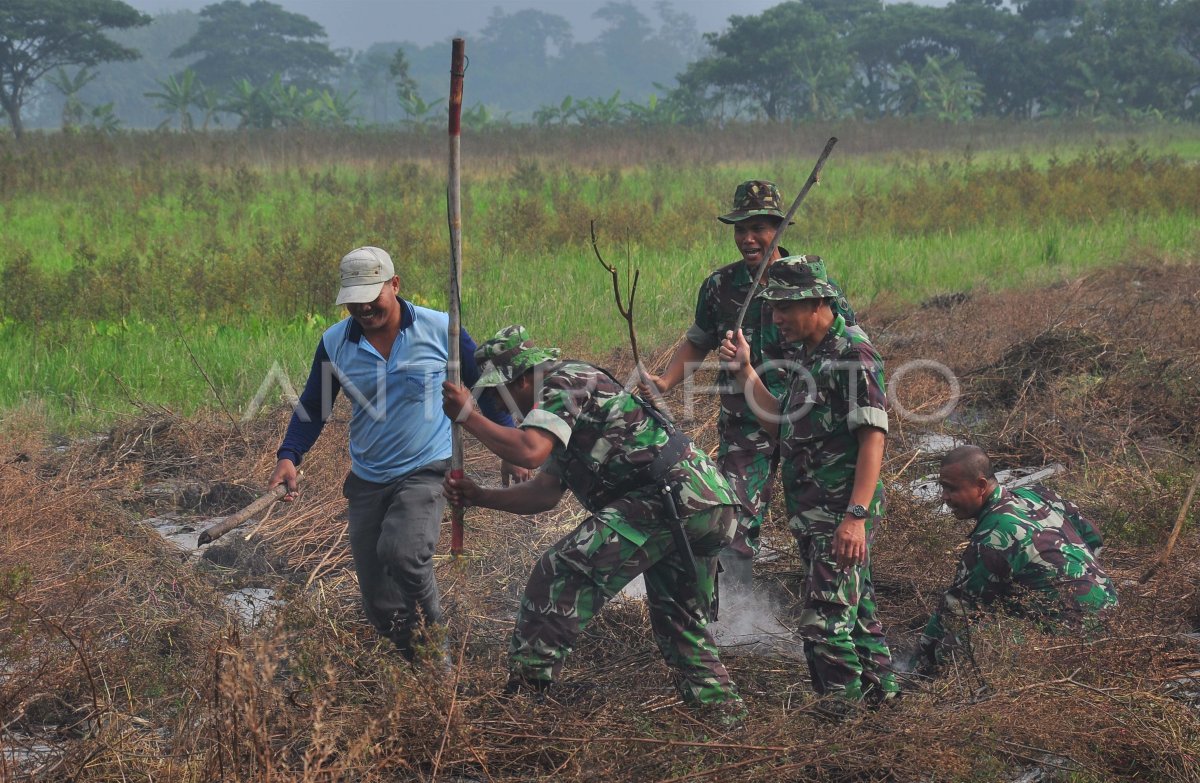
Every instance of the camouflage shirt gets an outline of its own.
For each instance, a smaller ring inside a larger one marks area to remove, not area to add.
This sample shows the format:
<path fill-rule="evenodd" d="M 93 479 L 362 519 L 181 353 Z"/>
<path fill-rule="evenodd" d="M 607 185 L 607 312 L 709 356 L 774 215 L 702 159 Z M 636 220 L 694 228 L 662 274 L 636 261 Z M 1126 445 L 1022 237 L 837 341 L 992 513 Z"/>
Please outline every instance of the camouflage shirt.
<path fill-rule="evenodd" d="M 926 645 L 942 640 L 948 634 L 947 622 L 964 617 L 969 609 L 1000 600 L 1019 608 L 1022 599 L 1033 603 L 1036 612 L 1051 616 L 1093 614 L 1117 603 L 1116 589 L 1095 558 L 1102 543 L 1096 527 L 1081 514 L 1076 506 L 1041 486 L 1009 490 L 998 485 L 982 507 L 959 564 L 954 580 L 942 599 L 938 612 L 931 617 L 923 635 Z"/>
<path fill-rule="evenodd" d="M 839 523 L 849 505 L 859 451 L 856 429 L 866 425 L 888 431 L 883 360 L 858 326 L 847 326 L 842 316 L 837 315 L 824 340 L 811 353 L 802 345 L 797 346 L 787 391 L 779 407 L 783 415 L 779 437 L 783 485 L 792 524 Z M 871 520 L 882 515 L 882 482 L 878 484 L 869 511 Z"/>
<path fill-rule="evenodd" d="M 689 342 L 706 351 L 714 351 L 734 325 L 739 311 L 754 282 L 748 264 L 740 260 L 714 271 L 701 285 L 696 306 L 695 321 L 685 334 Z M 777 328 L 772 322 L 771 311 L 762 298 L 756 295 L 749 305 L 743 325 L 743 333 L 751 349 L 751 361 L 768 389 L 775 396 L 781 396 L 786 389 L 787 372 L 782 363 L 793 350 L 781 337 Z M 758 429 L 758 421 L 750 409 L 733 375 L 721 369 L 717 381 L 722 403 L 721 440 L 726 440 L 725 432 L 730 427 L 749 423 Z M 855 324 L 855 315 L 844 295 L 835 301 L 835 311 L 843 316 L 848 324 Z M 780 247 L 780 253 L 786 257 L 789 253 Z"/>
<path fill-rule="evenodd" d="M 551 366 L 543 377 L 537 401 L 520 426 L 540 428 L 552 434 L 557 441 L 544 469 L 572 491 L 586 508 L 595 508 L 595 502 L 630 484 L 630 479 L 640 471 L 645 472 L 669 437 L 668 429 L 647 412 L 643 404 L 600 369 L 580 361 L 567 361 Z M 736 501 L 727 481 L 707 455 L 689 442 L 684 455 L 667 474 L 667 481 L 678 489 L 679 510 L 682 517 L 720 505 L 734 505 Z M 619 533 L 640 545 L 646 537 L 637 527 L 610 521 L 625 516 L 634 519 L 662 511 L 656 487 L 632 481 L 636 488 L 608 503 L 607 507 L 619 507 L 624 514 L 605 516 L 605 521 Z"/>

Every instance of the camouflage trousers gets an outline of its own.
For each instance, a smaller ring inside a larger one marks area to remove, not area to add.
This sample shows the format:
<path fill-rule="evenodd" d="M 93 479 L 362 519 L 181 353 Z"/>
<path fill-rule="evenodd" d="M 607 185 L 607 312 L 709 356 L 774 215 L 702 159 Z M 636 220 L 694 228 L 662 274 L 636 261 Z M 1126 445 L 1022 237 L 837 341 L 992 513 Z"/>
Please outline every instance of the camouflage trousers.
<path fill-rule="evenodd" d="M 716 556 L 728 540 L 734 508 L 725 505 L 687 517 L 682 523 L 696 558 L 699 586 L 688 577 L 682 555 L 676 551 L 670 531 L 658 517 L 662 508 L 656 503 L 645 508 L 652 512 L 637 520 L 609 506 L 590 517 L 543 554 L 531 574 L 523 594 L 509 648 L 511 685 L 548 686 L 558 674 L 577 637 L 606 603 L 637 575 L 643 574 L 654 638 L 666 662 L 673 668 L 682 697 L 690 703 L 711 704 L 738 700 L 737 690 L 720 658 L 709 629 L 705 605 L 713 599 Z M 604 521 L 615 515 L 646 533 L 646 540 L 639 545 L 613 531 Z"/>
<path fill-rule="evenodd" d="M 798 517 L 792 517 L 791 526 L 806 567 L 804 587 L 804 607 L 799 624 L 812 683 L 816 693 L 837 695 L 856 700 L 864 698 L 881 701 L 899 692 L 882 625 L 877 616 L 870 570 L 870 547 L 873 536 L 872 526 L 867 527 L 867 564 L 838 570 L 833 552 L 833 536 L 836 524 L 809 525 Z"/>
<path fill-rule="evenodd" d="M 751 558 L 759 551 L 761 528 L 766 510 L 770 501 L 770 481 L 773 452 L 760 449 L 736 447 L 727 440 L 722 438 L 717 457 L 717 464 L 734 490 L 741 507 L 737 516 L 737 527 L 734 539 L 726 550 L 742 558 Z"/>
<path fill-rule="evenodd" d="M 970 644 L 969 631 L 977 616 L 989 612 L 996 612 L 1033 621 L 1043 632 L 1092 639 L 1108 632 L 1108 621 L 1117 603 L 1116 593 L 1102 585 L 1084 583 L 1080 580 L 1059 590 L 1051 589 L 1043 591 L 1014 590 L 1012 594 L 982 605 L 977 604 L 973 599 L 961 600 L 951 591 L 944 595 L 937 611 L 930 618 L 920 638 L 913 664 L 941 666 L 953 652 Z"/>

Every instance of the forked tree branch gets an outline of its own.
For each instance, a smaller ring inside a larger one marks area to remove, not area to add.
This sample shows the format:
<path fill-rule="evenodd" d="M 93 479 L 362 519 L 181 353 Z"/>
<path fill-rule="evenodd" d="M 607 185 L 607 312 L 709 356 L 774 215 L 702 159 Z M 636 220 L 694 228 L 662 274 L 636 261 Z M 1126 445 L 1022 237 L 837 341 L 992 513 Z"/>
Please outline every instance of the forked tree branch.
<path fill-rule="evenodd" d="M 591 220 L 590 224 L 591 242 L 594 253 L 601 266 L 611 275 L 614 297 L 618 311 L 626 322 L 636 370 L 641 378 L 645 379 L 648 375 L 641 361 L 638 346 L 634 317 L 635 298 L 640 274 L 640 270 L 633 270 L 631 278 L 627 272 L 627 281 L 630 285 L 628 300 L 623 300 L 620 289 L 619 273 L 615 266 L 606 262 L 599 251 L 595 229 L 595 221 Z M 646 383 L 652 388 L 650 402 L 657 409 L 656 398 L 660 397 L 652 383 Z"/>

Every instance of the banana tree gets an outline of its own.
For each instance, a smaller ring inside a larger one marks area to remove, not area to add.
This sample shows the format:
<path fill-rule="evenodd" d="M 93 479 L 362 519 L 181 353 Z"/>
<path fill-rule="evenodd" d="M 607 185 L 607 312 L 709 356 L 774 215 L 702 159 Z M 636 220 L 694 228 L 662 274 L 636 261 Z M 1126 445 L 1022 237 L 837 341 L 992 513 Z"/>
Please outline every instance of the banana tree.
<path fill-rule="evenodd" d="M 558 106 L 549 104 L 540 107 L 534 112 L 533 119 L 540 127 L 546 127 L 554 125 L 567 125 L 574 118 L 577 107 L 572 96 L 567 95 Z"/>
<path fill-rule="evenodd" d="M 633 101 L 629 101 L 623 104 L 622 108 L 628 120 L 635 124 L 644 126 L 680 124 L 683 120 L 683 114 L 678 105 L 669 99 L 660 100 L 657 94 L 651 94 L 645 104 L 639 104 Z"/>
<path fill-rule="evenodd" d="M 83 124 L 86 116 L 87 108 L 79 96 L 80 92 L 97 77 L 98 73 L 82 67 L 72 77 L 61 66 L 49 78 L 50 83 L 64 96 L 64 102 L 61 118 L 62 130 L 68 131 Z"/>
<path fill-rule="evenodd" d="M 201 131 L 206 133 L 211 122 L 220 124 L 219 112 L 223 111 L 221 96 L 214 88 L 206 88 L 200 91 L 193 105 L 202 112 L 203 117 Z"/>
<path fill-rule="evenodd" d="M 352 91 L 347 94 L 323 90 L 317 97 L 312 105 L 318 122 L 325 125 L 342 126 L 349 125 L 354 121 L 355 109 L 354 100 L 358 92 Z"/>
<path fill-rule="evenodd" d="M 510 125 L 510 112 L 505 112 L 500 115 L 494 114 L 485 104 L 477 103 L 471 108 L 463 111 L 461 116 L 462 124 L 468 129 L 474 131 L 485 130 L 497 127 Z"/>
<path fill-rule="evenodd" d="M 312 89 L 301 90 L 294 85 L 282 85 L 280 74 L 276 74 L 267 88 L 267 97 L 272 110 L 274 121 L 286 127 L 315 124 L 317 116 L 314 106 L 318 99 Z"/>
<path fill-rule="evenodd" d="M 982 99 L 983 89 L 974 72 L 953 57 L 938 58 L 927 55 L 925 65 L 918 70 L 906 62 L 896 70 L 899 113 L 916 115 L 935 116 L 941 121 L 957 122 L 970 120 Z"/>
<path fill-rule="evenodd" d="M 426 102 L 419 94 L 415 92 L 407 96 L 399 95 L 402 110 L 406 113 L 406 119 L 402 122 L 411 127 L 418 128 L 425 127 L 440 120 L 440 113 L 446 104 L 446 98 L 437 99 L 432 102 Z"/>
<path fill-rule="evenodd" d="M 265 129 L 272 128 L 275 122 L 274 108 L 266 90 L 255 86 L 245 77 L 234 82 L 231 90 L 220 106 L 220 110 L 239 116 L 239 127 L 247 127 Z"/>
<path fill-rule="evenodd" d="M 121 121 L 116 115 L 114 109 L 114 101 L 91 108 L 87 121 L 87 127 L 91 130 L 107 135 L 113 135 L 121 129 Z"/>
<path fill-rule="evenodd" d="M 609 99 L 593 98 L 580 100 L 575 115 L 581 125 L 588 126 L 609 126 L 618 124 L 624 119 L 625 114 L 620 103 L 620 92 L 618 89 Z"/>
<path fill-rule="evenodd" d="M 157 107 L 171 115 L 158 127 L 163 128 L 170 124 L 173 117 L 178 116 L 180 130 L 186 133 L 193 130 L 194 126 L 191 109 L 200 99 L 205 91 L 191 68 L 184 70 L 178 79 L 173 74 L 164 80 L 156 82 L 161 90 L 144 92 L 145 97 L 155 99 Z"/>

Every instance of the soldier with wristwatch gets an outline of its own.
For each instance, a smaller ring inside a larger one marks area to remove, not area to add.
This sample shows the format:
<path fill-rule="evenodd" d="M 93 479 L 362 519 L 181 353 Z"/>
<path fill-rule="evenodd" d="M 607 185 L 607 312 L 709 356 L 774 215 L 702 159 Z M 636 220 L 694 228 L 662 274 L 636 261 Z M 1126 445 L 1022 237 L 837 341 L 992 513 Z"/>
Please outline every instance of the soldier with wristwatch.
<path fill-rule="evenodd" d="M 884 513 L 880 475 L 888 425 L 882 359 L 861 328 L 847 324 L 834 305 L 840 292 L 829 284 L 823 261 L 816 255 L 781 258 L 768 268 L 766 289 L 761 296 L 771 307 L 773 324 L 796 351 L 790 356 L 788 383 L 781 396 L 773 396 L 752 365 L 750 347 L 741 332 L 727 334 L 719 356 L 734 367 L 733 371 L 768 435 L 778 442 L 789 527 L 807 567 L 800 629 L 814 690 L 829 697 L 823 704 L 837 717 L 861 704 L 876 705 L 894 697 L 899 691 L 892 669 L 891 656 L 875 607 L 870 565 L 870 544 Z"/>

